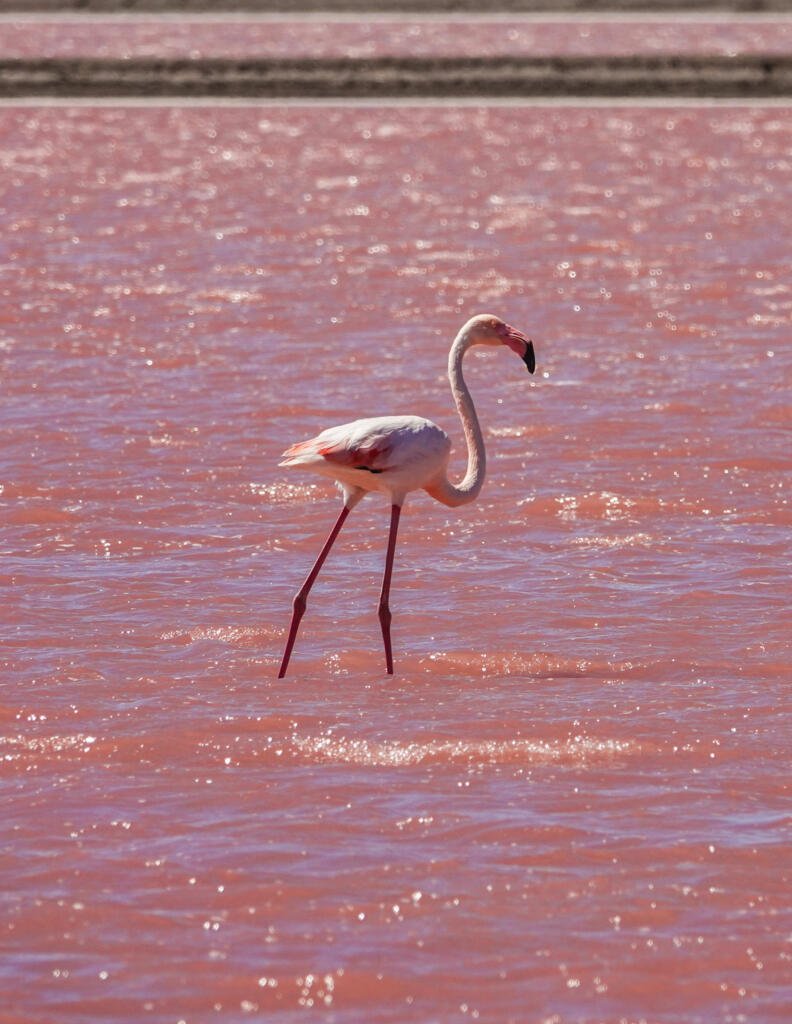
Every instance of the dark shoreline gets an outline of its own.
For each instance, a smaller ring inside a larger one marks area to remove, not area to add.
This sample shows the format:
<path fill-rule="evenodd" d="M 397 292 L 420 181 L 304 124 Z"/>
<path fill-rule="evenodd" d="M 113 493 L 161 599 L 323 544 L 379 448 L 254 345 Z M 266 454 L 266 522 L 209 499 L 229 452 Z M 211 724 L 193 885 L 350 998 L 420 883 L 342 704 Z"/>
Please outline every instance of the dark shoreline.
<path fill-rule="evenodd" d="M 487 97 L 491 98 L 582 97 L 632 97 L 757 98 L 792 97 L 792 57 L 742 55 L 738 57 L 555 57 L 464 58 L 272 59 L 90 59 L 0 60 L 0 98 L 8 100 L 25 97 L 166 97 L 335 98 L 342 99 Z"/>

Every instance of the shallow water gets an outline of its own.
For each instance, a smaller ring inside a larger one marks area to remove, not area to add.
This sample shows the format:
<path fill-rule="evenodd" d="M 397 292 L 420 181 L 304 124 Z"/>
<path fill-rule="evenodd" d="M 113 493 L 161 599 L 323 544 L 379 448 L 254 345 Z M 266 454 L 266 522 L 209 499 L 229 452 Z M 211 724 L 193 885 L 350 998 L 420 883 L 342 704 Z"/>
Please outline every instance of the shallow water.
<path fill-rule="evenodd" d="M 0 110 L 3 317 L 0 321 L 3 683 L 0 704 L 4 804 L 1 986 L 9 1021 L 298 1021 L 310 1008 L 321 1021 L 783 1022 L 790 1018 L 789 832 L 790 284 L 792 120 L 786 107 L 599 107 L 7 107 Z M 536 378 L 506 351 L 466 360 L 489 450 L 489 479 L 477 504 L 451 511 L 418 494 L 405 504 L 392 591 L 396 676 L 385 677 L 376 610 L 388 515 L 384 501 L 369 497 L 352 514 L 312 596 L 287 679 L 275 679 L 292 598 L 339 508 L 332 486 L 276 466 L 287 444 L 358 416 L 411 411 L 435 419 L 456 437 L 455 474 L 465 465 L 444 371 L 448 343 L 464 318 L 486 309 L 532 334 L 539 359 Z"/>
<path fill-rule="evenodd" d="M 200 18 L 62 18 L 43 16 L 0 20 L 0 58 L 75 57 L 131 58 L 136 57 L 269 57 L 486 56 L 682 54 L 788 54 L 792 45 L 792 18 L 738 17 L 732 14 L 724 16 L 613 20 L 609 18 L 524 19 L 408 19 L 355 19 L 222 17 Z"/>

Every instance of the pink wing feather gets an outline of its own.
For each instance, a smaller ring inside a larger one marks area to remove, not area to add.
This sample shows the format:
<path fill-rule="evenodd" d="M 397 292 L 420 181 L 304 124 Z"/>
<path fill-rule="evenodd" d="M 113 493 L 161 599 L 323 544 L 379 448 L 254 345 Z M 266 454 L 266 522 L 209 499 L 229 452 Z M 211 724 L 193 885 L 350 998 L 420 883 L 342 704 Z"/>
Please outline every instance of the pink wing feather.
<path fill-rule="evenodd" d="M 318 448 L 318 453 L 324 457 L 327 461 L 335 464 L 374 471 L 381 471 L 387 468 L 387 462 L 391 449 L 387 438 L 381 436 L 366 439 L 364 442 L 351 445 L 342 443 L 328 444 Z"/>
<path fill-rule="evenodd" d="M 381 432 L 360 435 L 358 431 L 351 433 L 341 433 L 337 427 L 331 429 L 314 438 L 290 446 L 283 454 L 284 464 L 315 463 L 321 459 L 332 464 L 353 468 L 359 468 L 374 472 L 381 472 L 388 468 L 388 461 L 392 451 L 392 443 L 388 435 Z"/>

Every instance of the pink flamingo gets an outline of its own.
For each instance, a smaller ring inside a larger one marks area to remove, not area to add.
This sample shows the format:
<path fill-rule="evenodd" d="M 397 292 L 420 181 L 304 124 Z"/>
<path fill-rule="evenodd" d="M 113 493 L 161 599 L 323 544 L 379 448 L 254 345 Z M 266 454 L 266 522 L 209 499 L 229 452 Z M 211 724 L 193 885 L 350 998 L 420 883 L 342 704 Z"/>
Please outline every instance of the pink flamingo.
<path fill-rule="evenodd" d="M 446 471 L 451 448 L 449 436 L 433 422 L 416 416 L 383 416 L 362 419 L 327 429 L 314 438 L 293 445 L 284 452 L 282 466 L 301 466 L 336 480 L 343 493 L 344 505 L 315 563 L 293 601 L 293 613 L 278 678 L 285 676 L 308 594 L 350 511 L 368 491 L 383 492 L 391 498 L 391 516 L 385 568 L 379 603 L 379 613 L 388 675 L 393 673 L 389 597 L 399 517 L 406 493 L 420 488 L 445 505 L 455 507 L 472 501 L 478 496 L 485 478 L 485 450 L 482 434 L 470 393 L 462 375 L 462 358 L 473 345 L 506 346 L 520 356 L 532 374 L 536 366 L 533 345 L 523 333 L 494 316 L 485 314 L 472 317 L 458 332 L 449 352 L 448 375 L 454 399 L 461 419 L 468 450 L 467 472 L 458 486 L 449 482 Z"/>

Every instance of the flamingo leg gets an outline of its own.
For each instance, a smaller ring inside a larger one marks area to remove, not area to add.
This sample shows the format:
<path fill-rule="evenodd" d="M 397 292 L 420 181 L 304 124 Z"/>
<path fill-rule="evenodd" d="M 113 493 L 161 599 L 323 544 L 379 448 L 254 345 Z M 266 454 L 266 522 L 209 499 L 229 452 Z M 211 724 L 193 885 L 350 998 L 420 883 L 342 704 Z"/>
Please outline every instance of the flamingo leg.
<path fill-rule="evenodd" d="M 386 671 L 388 675 L 393 675 L 393 663 L 390 628 L 392 618 L 389 606 L 389 597 L 398 526 L 402 506 L 394 503 L 391 508 L 391 516 L 389 537 L 384 574 L 378 612 L 382 631 L 386 662 Z"/>
<path fill-rule="evenodd" d="M 299 625 L 306 608 L 307 597 L 351 509 L 350 505 L 344 504 L 340 514 L 314 564 L 300 589 L 293 600 L 293 612 L 288 637 L 279 671 L 278 678 L 283 678 L 286 672 L 296 637 Z"/>

